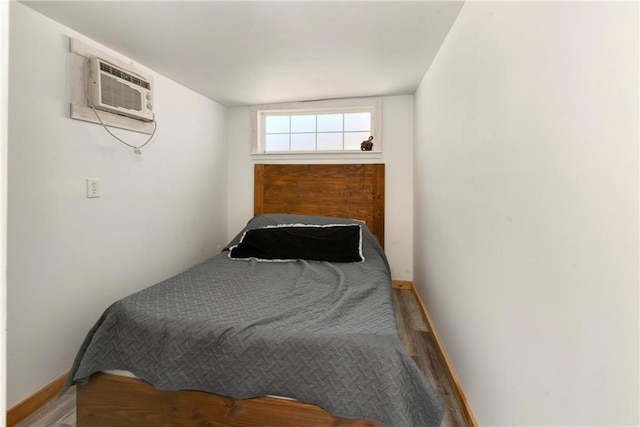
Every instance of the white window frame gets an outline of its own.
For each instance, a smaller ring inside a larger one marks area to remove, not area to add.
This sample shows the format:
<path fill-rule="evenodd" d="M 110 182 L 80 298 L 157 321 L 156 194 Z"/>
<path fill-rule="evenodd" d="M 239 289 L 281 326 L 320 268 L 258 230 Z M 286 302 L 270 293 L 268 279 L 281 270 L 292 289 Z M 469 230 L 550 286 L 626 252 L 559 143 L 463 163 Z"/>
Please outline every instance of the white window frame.
<path fill-rule="evenodd" d="M 382 98 L 357 98 L 355 99 L 344 99 L 276 104 L 255 106 L 251 108 L 252 133 L 251 137 L 252 141 L 251 154 L 254 159 L 275 159 L 310 158 L 314 159 L 323 158 L 351 158 L 355 157 L 366 158 L 382 158 Z M 349 113 L 350 112 L 372 112 L 372 121 L 373 149 L 369 151 L 355 150 L 315 151 L 288 151 L 266 152 L 264 140 L 265 132 L 265 116 L 275 114 L 292 115 L 305 114 Z"/>

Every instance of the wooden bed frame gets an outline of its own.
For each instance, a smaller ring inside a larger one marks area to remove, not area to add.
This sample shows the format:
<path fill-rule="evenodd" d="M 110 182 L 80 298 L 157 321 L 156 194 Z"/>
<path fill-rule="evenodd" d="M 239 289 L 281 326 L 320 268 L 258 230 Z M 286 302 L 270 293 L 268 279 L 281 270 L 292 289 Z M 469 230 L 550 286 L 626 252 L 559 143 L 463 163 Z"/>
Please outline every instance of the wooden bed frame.
<path fill-rule="evenodd" d="M 299 427 L 342 426 L 346 427 L 367 426 L 379 426 L 381 424 L 364 420 L 354 420 L 335 417 L 321 407 L 296 401 L 266 397 L 250 399 L 235 399 L 210 393 L 195 391 L 162 391 L 139 379 L 101 373 L 94 374 L 88 384 L 77 386 L 77 425 L 94 427 L 143 426 L 258 426 Z M 341 164 L 287 165 L 255 164 L 254 213 L 287 213 L 335 216 L 364 220 L 383 246 L 384 242 L 384 164 Z"/>
<path fill-rule="evenodd" d="M 385 195 L 384 191 L 385 173 L 384 164 L 307 164 L 303 165 L 291 164 L 256 164 L 254 174 L 254 214 L 271 213 L 284 213 L 318 215 L 341 217 L 364 220 L 384 248 L 384 227 Z"/>

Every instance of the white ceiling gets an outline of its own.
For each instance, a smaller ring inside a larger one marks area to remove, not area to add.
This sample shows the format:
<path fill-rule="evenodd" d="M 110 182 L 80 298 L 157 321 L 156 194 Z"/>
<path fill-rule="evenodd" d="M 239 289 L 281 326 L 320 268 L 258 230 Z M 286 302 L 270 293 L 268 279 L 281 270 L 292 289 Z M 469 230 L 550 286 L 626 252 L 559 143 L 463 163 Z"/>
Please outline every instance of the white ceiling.
<path fill-rule="evenodd" d="M 293 101 L 369 96 L 413 94 L 432 61 L 462 6 L 462 1 L 365 2 L 345 1 L 314 2 L 230 1 L 42 1 L 21 0 L 24 4 L 173 80 L 227 106 L 251 105 Z"/>

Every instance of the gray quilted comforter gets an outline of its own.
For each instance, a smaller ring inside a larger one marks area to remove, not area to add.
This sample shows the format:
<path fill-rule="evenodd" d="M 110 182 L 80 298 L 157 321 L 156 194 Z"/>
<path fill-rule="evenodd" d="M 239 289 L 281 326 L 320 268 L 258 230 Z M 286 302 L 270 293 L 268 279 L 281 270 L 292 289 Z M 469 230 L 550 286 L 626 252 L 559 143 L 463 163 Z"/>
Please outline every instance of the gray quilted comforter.
<path fill-rule="evenodd" d="M 436 392 L 403 348 L 398 334 L 393 311 L 389 268 L 383 251 L 372 234 L 363 225 L 363 244 L 364 262 L 334 263 L 304 260 L 282 263 L 230 260 L 224 252 L 174 277 L 117 301 L 107 309 L 88 334 L 75 359 L 67 385 L 86 383 L 92 373 L 108 370 L 127 370 L 159 389 L 171 390 L 186 389 L 206 391 L 236 398 L 247 398 L 265 395 L 284 396 L 319 405 L 337 416 L 375 420 L 387 426 L 435 426 L 441 424 L 443 407 Z M 287 215 L 266 215 L 254 218 L 247 227 L 255 227 L 291 220 Z M 320 218 L 295 216 L 295 222 L 338 222 Z"/>

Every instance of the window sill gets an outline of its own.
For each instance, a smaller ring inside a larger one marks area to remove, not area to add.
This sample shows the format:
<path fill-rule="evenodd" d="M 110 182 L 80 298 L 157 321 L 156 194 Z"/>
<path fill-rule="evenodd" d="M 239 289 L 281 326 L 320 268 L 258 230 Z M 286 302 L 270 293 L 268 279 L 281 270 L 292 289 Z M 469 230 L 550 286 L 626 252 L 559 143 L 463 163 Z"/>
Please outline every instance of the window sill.
<path fill-rule="evenodd" d="M 271 160 L 313 160 L 336 159 L 352 159 L 356 158 L 361 159 L 382 159 L 382 152 L 376 151 L 365 152 L 359 151 L 340 151 L 338 152 L 315 152 L 303 153 L 299 152 L 293 153 L 284 152 L 274 153 L 252 153 L 251 156 L 254 161 Z"/>

